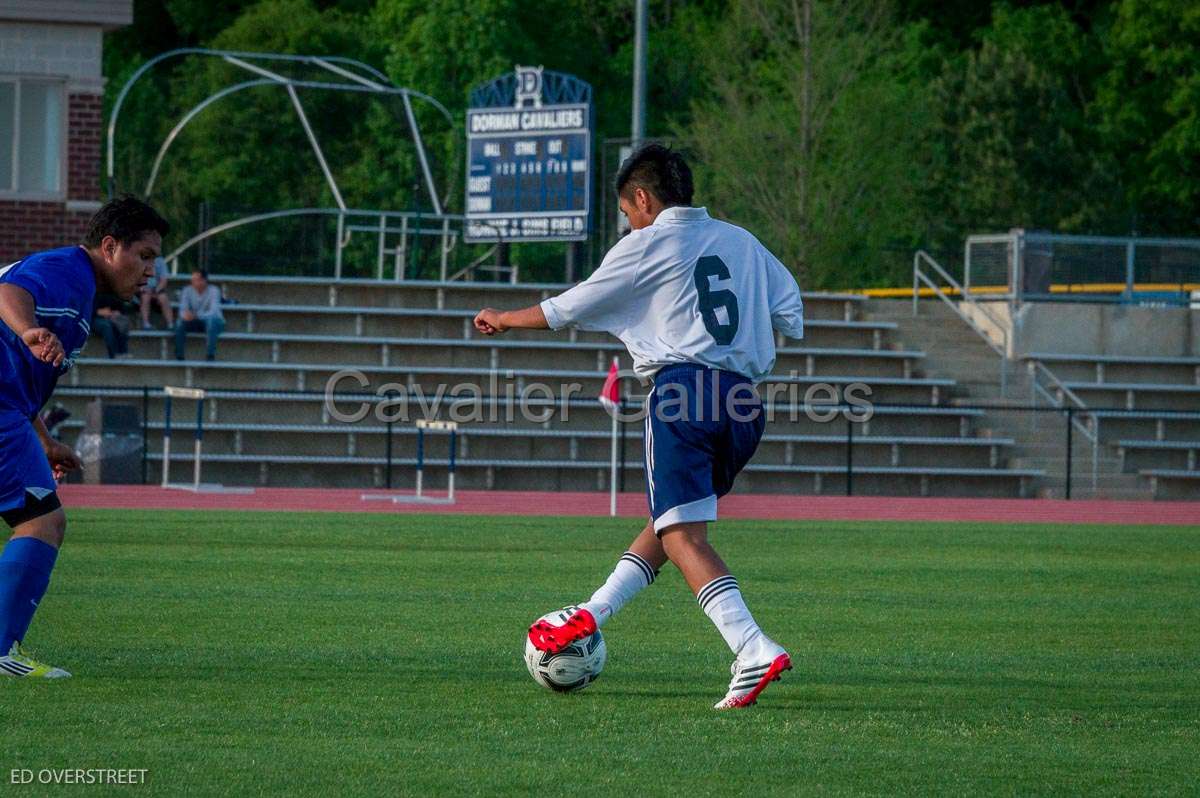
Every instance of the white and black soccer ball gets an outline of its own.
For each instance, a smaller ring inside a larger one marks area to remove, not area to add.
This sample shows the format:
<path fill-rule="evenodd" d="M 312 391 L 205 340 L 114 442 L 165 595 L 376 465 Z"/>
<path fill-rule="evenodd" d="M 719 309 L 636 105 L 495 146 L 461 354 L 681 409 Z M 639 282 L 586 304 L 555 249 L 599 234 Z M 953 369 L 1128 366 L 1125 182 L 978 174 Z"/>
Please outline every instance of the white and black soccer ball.
<path fill-rule="evenodd" d="M 607 655 L 605 642 L 598 629 L 594 634 L 571 644 L 557 654 L 551 654 L 538 650 L 526 636 L 525 651 L 525 663 L 530 674 L 537 683 L 551 690 L 562 692 L 578 691 L 586 687 L 600 675 L 605 664 Z M 572 606 L 543 615 L 541 619 L 557 625 L 564 623 L 577 608 Z"/>

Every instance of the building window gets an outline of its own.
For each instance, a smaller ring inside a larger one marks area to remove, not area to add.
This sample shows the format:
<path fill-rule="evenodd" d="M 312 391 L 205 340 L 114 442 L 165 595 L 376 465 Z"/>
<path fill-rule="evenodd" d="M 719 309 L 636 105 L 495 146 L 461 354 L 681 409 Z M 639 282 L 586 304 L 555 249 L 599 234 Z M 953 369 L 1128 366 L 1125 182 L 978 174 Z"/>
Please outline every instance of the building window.
<path fill-rule="evenodd" d="M 0 194 L 38 199 L 59 199 L 62 193 L 64 126 L 64 96 L 63 83 L 0 77 Z"/>

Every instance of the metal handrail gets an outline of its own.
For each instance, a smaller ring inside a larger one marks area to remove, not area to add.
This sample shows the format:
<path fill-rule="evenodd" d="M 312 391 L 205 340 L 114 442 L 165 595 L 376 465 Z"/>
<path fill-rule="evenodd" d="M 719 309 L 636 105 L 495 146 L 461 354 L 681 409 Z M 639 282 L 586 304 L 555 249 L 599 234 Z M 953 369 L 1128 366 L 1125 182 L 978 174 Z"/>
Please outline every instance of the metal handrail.
<path fill-rule="evenodd" d="M 923 282 L 966 323 L 1000 356 L 1000 382 L 1002 395 L 1007 395 L 1007 365 L 1009 345 L 1009 330 L 990 310 L 974 300 L 953 277 L 947 272 L 924 250 L 919 250 L 914 254 L 913 267 L 913 317 L 918 316 L 919 283 Z M 961 309 L 940 286 L 921 270 L 922 261 L 926 262 L 931 269 L 943 280 L 948 283 L 957 291 L 960 298 L 987 318 L 1002 335 L 1002 343 L 998 344 L 992 338 L 978 323 Z"/>
<path fill-rule="evenodd" d="M 384 255 L 393 255 L 395 260 L 394 280 L 404 281 L 404 262 L 409 236 L 438 236 L 441 240 L 439 281 L 444 282 L 465 279 L 494 254 L 498 245 L 507 242 L 497 233 L 497 242 L 465 267 L 449 274 L 449 260 L 459 241 L 466 217 L 460 214 L 369 209 L 307 207 L 266 212 L 246 216 L 211 227 L 191 237 L 164 258 L 171 268 L 171 274 L 178 274 L 178 262 L 181 255 L 196 245 L 219 234 L 247 225 L 275 219 L 299 216 L 335 216 L 338 222 L 337 247 L 334 267 L 336 280 L 342 277 L 342 253 L 347 248 L 354 232 L 377 235 L 376 267 L 377 279 L 383 279 Z M 390 234 L 399 234 L 401 243 L 394 247 L 386 247 L 386 237 Z M 508 268 L 510 282 L 517 283 L 517 265 Z M 370 218 L 371 223 L 347 223 L 347 218 Z M 400 228 L 389 226 L 389 220 L 400 220 Z M 437 227 L 425 226 L 422 222 L 437 223 Z"/>
<path fill-rule="evenodd" d="M 463 278 L 469 273 L 473 271 L 494 255 L 500 243 L 498 243 L 485 250 L 483 254 L 455 273 L 450 275 L 448 279 L 452 281 Z"/>
<path fill-rule="evenodd" d="M 1007 394 L 1007 366 L 1010 337 L 1009 329 L 989 309 L 975 300 L 952 275 L 947 272 L 925 251 L 919 249 L 914 256 L 913 269 L 913 316 L 918 315 L 919 285 L 922 281 L 940 298 L 1000 356 L 1000 379 L 1002 396 Z M 1041 385 L 1037 379 L 1043 373 L 1052 386 L 1065 399 L 1069 399 L 1073 407 L 1088 412 L 1088 406 L 1041 362 L 1030 360 L 1031 401 L 1036 405 L 1039 393 L 1055 408 L 1064 408 L 1064 401 Z M 922 260 L 939 277 L 957 291 L 960 301 L 967 303 L 994 324 L 1003 338 L 999 345 L 973 318 L 963 312 L 943 289 L 921 270 Z M 1069 412 L 1069 423 L 1091 443 L 1092 457 L 1092 486 L 1094 492 L 1098 486 L 1099 435 L 1099 419 L 1089 414 L 1086 424 Z"/>
<path fill-rule="evenodd" d="M 1041 374 L 1045 376 L 1055 390 L 1062 396 L 1070 400 L 1077 409 L 1084 410 L 1089 409 L 1085 402 L 1073 391 L 1068 387 L 1047 367 L 1039 360 L 1031 358 L 1028 362 L 1035 401 L 1037 392 L 1041 392 L 1050 403 L 1057 407 L 1063 407 L 1063 402 L 1040 385 L 1037 380 L 1037 376 Z"/>
<path fill-rule="evenodd" d="M 397 231 L 386 226 L 386 219 L 400 219 L 406 223 L 401 229 L 403 236 L 435 235 L 442 237 L 441 260 L 441 280 L 447 280 L 448 255 L 453 249 L 453 245 L 447 245 L 447 239 L 456 239 L 460 231 L 449 226 L 453 221 L 461 225 L 464 219 L 463 215 L 363 209 L 317 208 L 297 208 L 254 214 L 217 225 L 194 235 L 165 257 L 173 274 L 178 272 L 178 261 L 180 256 L 197 244 L 232 229 L 274 219 L 308 215 L 337 217 L 339 225 L 337 256 L 335 260 L 335 278 L 341 278 L 342 252 L 347 245 L 354 230 L 363 230 L 366 226 L 347 226 L 346 217 L 366 217 L 379 220 L 378 224 L 368 229 L 374 232 L 388 233 Z M 405 242 L 393 250 L 386 250 L 382 234 L 378 242 L 378 262 L 382 263 L 384 252 L 403 252 Z M 442 222 L 441 229 L 422 227 L 419 223 L 421 219 Z M 406 221 L 416 219 L 418 224 L 410 227 Z"/>
<path fill-rule="evenodd" d="M 452 126 L 454 117 L 445 106 L 433 97 L 412 89 L 394 86 L 384 73 L 364 62 L 348 57 L 255 52 L 188 47 L 169 50 L 150 58 L 135 71 L 122 87 L 114 103 L 107 130 L 106 170 L 110 188 L 114 177 L 115 149 L 114 145 L 117 123 L 124 103 L 131 89 L 142 76 L 162 61 L 175 57 L 197 55 L 231 59 L 292 62 L 312 64 L 355 81 L 357 88 L 342 84 L 333 84 L 316 81 L 292 81 L 294 85 L 323 88 L 394 93 L 417 98 L 435 107 Z M 364 79 L 344 67 L 354 67 L 376 78 L 377 82 Z"/>
<path fill-rule="evenodd" d="M 1079 396 L 1062 382 L 1054 373 L 1039 360 L 1031 359 L 1027 361 L 1031 387 L 1031 403 L 1036 406 L 1040 394 L 1051 405 L 1056 408 L 1063 408 L 1068 399 L 1071 407 L 1086 412 L 1088 420 L 1086 425 L 1076 417 L 1071 417 L 1071 424 L 1077 430 L 1090 442 L 1092 453 L 1092 486 L 1095 491 L 1098 484 L 1098 464 L 1100 441 L 1099 419 Z M 1039 383 L 1039 376 L 1044 376 L 1056 393 L 1052 393 Z"/>

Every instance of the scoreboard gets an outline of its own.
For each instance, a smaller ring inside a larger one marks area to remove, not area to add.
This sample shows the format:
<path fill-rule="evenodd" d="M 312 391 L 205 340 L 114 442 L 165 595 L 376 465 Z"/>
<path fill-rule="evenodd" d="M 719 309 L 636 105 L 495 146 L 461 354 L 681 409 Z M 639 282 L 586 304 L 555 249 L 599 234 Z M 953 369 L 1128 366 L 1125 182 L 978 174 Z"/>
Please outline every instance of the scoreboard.
<path fill-rule="evenodd" d="M 590 231 L 591 173 L 591 104 L 562 104 L 531 107 L 488 107 L 467 110 L 467 168 L 465 240 L 469 242 L 576 241 L 586 239 Z"/>

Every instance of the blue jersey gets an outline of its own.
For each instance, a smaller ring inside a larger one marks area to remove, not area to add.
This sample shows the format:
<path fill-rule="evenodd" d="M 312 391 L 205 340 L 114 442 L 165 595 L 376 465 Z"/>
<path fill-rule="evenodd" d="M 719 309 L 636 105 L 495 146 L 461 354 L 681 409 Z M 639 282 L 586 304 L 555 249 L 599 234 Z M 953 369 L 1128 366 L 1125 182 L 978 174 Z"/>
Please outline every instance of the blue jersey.
<path fill-rule="evenodd" d="M 38 325 L 52 331 L 61 341 L 66 357 L 59 368 L 37 360 L 24 342 L 7 324 L 0 322 L 0 412 L 15 411 L 28 418 L 34 417 L 50 397 L 60 376 L 68 370 L 79 355 L 89 335 L 96 285 L 92 262 L 83 247 L 73 246 L 33 254 L 7 267 L 0 267 L 0 283 L 9 283 L 23 288 L 33 297 Z"/>

